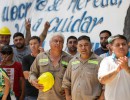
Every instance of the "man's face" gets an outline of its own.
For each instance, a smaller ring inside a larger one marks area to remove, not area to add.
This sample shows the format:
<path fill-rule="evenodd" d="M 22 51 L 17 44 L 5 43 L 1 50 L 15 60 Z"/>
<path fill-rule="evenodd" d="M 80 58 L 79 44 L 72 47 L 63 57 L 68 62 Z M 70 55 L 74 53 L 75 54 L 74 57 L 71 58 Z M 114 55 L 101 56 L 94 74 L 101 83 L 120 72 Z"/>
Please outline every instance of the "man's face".
<path fill-rule="evenodd" d="M 63 38 L 62 40 L 61 36 L 54 36 L 50 42 L 50 46 L 51 50 L 62 51 L 63 47 L 63 42 L 64 44 Z"/>
<path fill-rule="evenodd" d="M 72 52 L 76 52 L 77 50 L 77 40 L 75 39 L 69 39 L 67 44 L 68 50 Z"/>
<path fill-rule="evenodd" d="M 127 40 L 121 39 L 116 39 L 111 46 L 112 48 L 112 50 L 115 54 L 117 58 L 122 57 L 127 55 L 128 49 L 128 45 L 126 41 Z"/>
<path fill-rule="evenodd" d="M 33 39 L 29 41 L 29 45 L 32 53 L 33 52 L 35 53 L 39 52 L 39 48 L 40 44 L 37 39 Z"/>
<path fill-rule="evenodd" d="M 106 49 L 106 44 L 107 46 L 106 42 L 109 37 L 110 37 L 108 33 L 103 33 L 101 34 L 100 35 L 100 43 L 102 48 Z"/>
<path fill-rule="evenodd" d="M 0 44 L 9 45 L 10 41 L 10 37 L 12 36 L 9 35 L 0 35 Z"/>
<path fill-rule="evenodd" d="M 78 52 L 82 55 L 90 55 L 91 51 L 91 49 L 92 47 L 90 42 L 86 40 L 80 40 L 79 42 L 78 40 L 77 48 Z"/>
<path fill-rule="evenodd" d="M 13 41 L 16 48 L 18 49 L 22 49 L 25 45 L 25 41 L 23 37 L 19 36 L 15 37 Z"/>

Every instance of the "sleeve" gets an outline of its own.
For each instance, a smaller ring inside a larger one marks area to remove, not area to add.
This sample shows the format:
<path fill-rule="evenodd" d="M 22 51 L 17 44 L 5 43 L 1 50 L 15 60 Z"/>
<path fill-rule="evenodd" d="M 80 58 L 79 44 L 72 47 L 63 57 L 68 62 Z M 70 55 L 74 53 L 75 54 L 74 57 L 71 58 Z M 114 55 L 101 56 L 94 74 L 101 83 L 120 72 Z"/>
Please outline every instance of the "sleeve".
<path fill-rule="evenodd" d="M 100 77 L 106 74 L 107 72 L 108 74 L 109 64 L 109 60 L 107 56 L 106 58 L 105 58 L 101 61 L 100 66 L 98 72 L 98 80 L 99 78 Z"/>
<path fill-rule="evenodd" d="M 30 69 L 29 76 L 29 80 L 31 83 L 31 80 L 37 79 L 40 73 L 39 74 L 39 69 L 38 60 L 39 60 L 37 56 L 36 58 L 32 64 Z"/>
<path fill-rule="evenodd" d="M 22 60 L 22 65 L 23 71 L 29 71 L 31 69 L 27 66 L 29 66 L 28 59 L 29 59 L 28 56 L 25 56 Z"/>
<path fill-rule="evenodd" d="M 71 66 L 72 68 L 71 63 L 70 61 L 65 72 L 62 83 L 62 87 L 65 88 L 71 89 Z"/>

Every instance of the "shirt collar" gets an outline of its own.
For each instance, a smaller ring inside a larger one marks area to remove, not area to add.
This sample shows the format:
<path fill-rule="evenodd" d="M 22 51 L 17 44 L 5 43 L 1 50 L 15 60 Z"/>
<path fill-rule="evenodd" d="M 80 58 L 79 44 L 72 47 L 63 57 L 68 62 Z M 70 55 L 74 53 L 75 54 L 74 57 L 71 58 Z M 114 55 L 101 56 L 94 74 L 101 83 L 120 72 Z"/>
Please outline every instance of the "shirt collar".
<path fill-rule="evenodd" d="M 115 59 L 116 57 L 115 53 L 112 53 L 112 58 Z M 129 50 L 126 56 L 129 57 L 130 57 L 130 53 Z"/>
<path fill-rule="evenodd" d="M 67 53 L 63 51 L 62 50 L 61 57 L 61 58 L 67 56 Z M 47 52 L 46 50 L 46 54 L 50 57 L 50 50 L 48 50 Z"/>
<path fill-rule="evenodd" d="M 85 60 L 93 59 L 97 58 L 96 57 L 94 53 L 92 52 L 91 56 L 87 59 Z M 79 53 L 76 57 L 75 55 L 76 59 L 80 59 L 80 55 Z"/>

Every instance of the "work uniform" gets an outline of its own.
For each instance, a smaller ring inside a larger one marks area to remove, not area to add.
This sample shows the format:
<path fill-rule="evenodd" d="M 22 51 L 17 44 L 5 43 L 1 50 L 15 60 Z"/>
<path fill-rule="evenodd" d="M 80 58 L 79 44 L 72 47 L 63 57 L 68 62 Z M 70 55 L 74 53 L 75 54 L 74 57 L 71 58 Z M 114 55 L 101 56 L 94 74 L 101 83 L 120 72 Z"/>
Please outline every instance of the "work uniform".
<path fill-rule="evenodd" d="M 61 93 L 63 90 L 61 86 L 62 86 L 62 82 L 64 73 L 67 67 L 69 60 L 70 62 L 71 57 L 72 56 L 70 56 L 66 53 L 62 51 L 61 57 L 59 63 L 56 67 L 54 67 L 50 58 L 50 55 L 48 50 L 47 52 L 45 52 L 38 54 L 38 55 L 32 65 L 30 71 L 30 80 L 37 79 L 42 73 L 47 72 L 51 72 L 53 74 L 55 81 L 54 86 L 49 91 L 45 92 L 39 91 L 38 100 L 63 100 L 66 98 L 62 95 L 61 94 Z"/>
<path fill-rule="evenodd" d="M 97 55 L 93 53 L 89 59 L 85 61 L 84 62 L 80 60 L 80 55 L 72 59 L 69 63 L 66 71 L 64 75 L 62 87 L 71 90 L 72 100 L 94 100 L 100 96 L 101 90 L 101 85 L 98 80 L 98 76 L 97 75 L 99 67 L 99 64 L 101 60 L 101 58 L 97 56 Z"/>

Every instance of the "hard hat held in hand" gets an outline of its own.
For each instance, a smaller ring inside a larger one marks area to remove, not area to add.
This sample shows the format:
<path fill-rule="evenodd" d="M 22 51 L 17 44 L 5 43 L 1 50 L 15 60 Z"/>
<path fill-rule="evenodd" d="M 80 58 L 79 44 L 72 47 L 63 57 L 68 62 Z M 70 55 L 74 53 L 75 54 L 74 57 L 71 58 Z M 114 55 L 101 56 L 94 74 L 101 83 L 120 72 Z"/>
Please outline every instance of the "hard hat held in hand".
<path fill-rule="evenodd" d="M 53 76 L 50 72 L 46 72 L 42 74 L 38 79 L 38 83 L 43 85 L 43 88 L 44 86 L 43 92 L 45 92 L 49 90 L 53 87 L 54 83 L 54 77 Z"/>
<path fill-rule="evenodd" d="M 11 35 L 11 33 L 9 29 L 10 28 L 4 27 L 3 26 L 0 30 L 0 35 Z"/>

